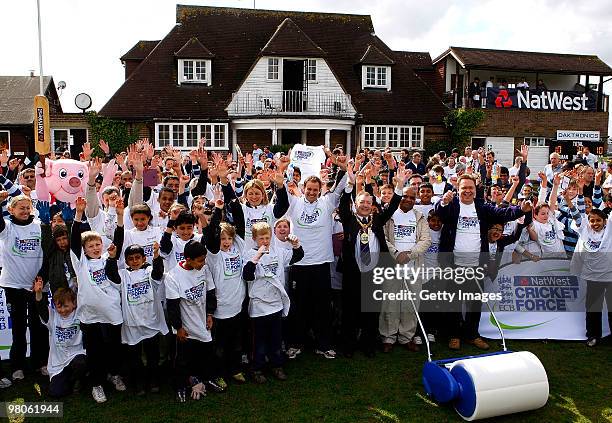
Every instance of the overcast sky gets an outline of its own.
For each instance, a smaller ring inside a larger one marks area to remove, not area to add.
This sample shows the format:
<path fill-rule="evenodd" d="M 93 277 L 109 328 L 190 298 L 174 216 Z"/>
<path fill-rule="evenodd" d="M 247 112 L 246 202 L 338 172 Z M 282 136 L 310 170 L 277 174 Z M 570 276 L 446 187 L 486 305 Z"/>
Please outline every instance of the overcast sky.
<path fill-rule="evenodd" d="M 612 2 L 603 0 L 577 1 L 554 0 L 502 1 L 494 0 L 464 1 L 380 0 L 376 2 L 361 0 L 313 0 L 306 2 L 291 0 L 256 0 L 257 9 L 270 9 L 371 14 L 377 35 L 394 50 L 428 51 L 434 58 L 451 45 L 459 46 L 568 53 L 595 54 L 612 66 Z M 61 95 L 63 111 L 76 111 L 74 96 L 83 91 L 93 96 L 93 109 L 99 110 L 124 81 L 124 70 L 118 58 L 139 40 L 161 40 L 174 26 L 176 0 L 41 0 L 44 73 L 52 75 L 56 83 L 64 80 L 68 86 Z M 0 75 L 28 75 L 30 69 L 38 70 L 38 51 L 36 23 L 36 0 L 0 0 Z M 253 8 L 253 0 L 197 1 L 182 0 L 183 4 Z M 607 92 L 612 92 L 612 81 L 605 86 Z"/>

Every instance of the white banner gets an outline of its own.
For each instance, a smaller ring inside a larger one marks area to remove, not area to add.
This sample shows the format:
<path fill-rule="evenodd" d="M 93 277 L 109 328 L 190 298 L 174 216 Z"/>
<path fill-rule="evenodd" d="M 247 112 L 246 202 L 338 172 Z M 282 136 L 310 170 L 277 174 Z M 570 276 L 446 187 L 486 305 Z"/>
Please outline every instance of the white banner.
<path fill-rule="evenodd" d="M 556 130 L 557 135 L 556 137 L 558 141 L 588 141 L 595 142 L 600 141 L 600 131 L 588 131 L 566 130 Z"/>
<path fill-rule="evenodd" d="M 293 174 L 293 168 L 298 167 L 301 172 L 301 181 L 304 181 L 308 177 L 313 175 L 319 177 L 320 177 L 321 165 L 325 163 L 326 156 L 322 146 L 308 146 L 301 144 L 295 144 L 292 148 L 290 158 L 290 164 L 286 173 L 291 181 Z"/>
<path fill-rule="evenodd" d="M 511 339 L 541 339 L 586 340 L 585 311 L 586 283 L 570 273 L 568 260 L 543 260 L 539 262 L 525 262 L 518 264 L 509 264 L 500 268 L 496 281 L 485 281 L 485 292 L 502 293 L 502 301 L 490 303 L 501 326 L 505 337 Z M 479 330 L 483 337 L 498 339 L 500 335 L 487 306 L 483 304 Z M 604 307 L 603 320 L 603 337 L 610 333 L 607 321 L 607 313 Z"/>

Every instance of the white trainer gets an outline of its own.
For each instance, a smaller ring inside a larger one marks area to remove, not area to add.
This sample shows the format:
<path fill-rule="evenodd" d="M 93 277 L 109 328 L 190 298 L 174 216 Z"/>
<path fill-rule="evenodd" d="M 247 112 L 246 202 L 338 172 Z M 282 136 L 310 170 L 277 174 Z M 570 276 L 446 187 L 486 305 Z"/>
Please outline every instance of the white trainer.
<path fill-rule="evenodd" d="M 13 372 L 12 377 L 13 381 L 22 380 L 25 378 L 23 370 L 17 370 Z"/>
<path fill-rule="evenodd" d="M 97 403 L 103 403 L 107 401 L 104 391 L 102 386 L 98 385 L 99 386 L 94 386 L 92 389 L 92 396 Z"/>
<path fill-rule="evenodd" d="M 126 391 L 126 387 L 120 375 L 116 375 L 114 376 L 109 376 L 108 379 L 114 386 L 117 391 Z"/>

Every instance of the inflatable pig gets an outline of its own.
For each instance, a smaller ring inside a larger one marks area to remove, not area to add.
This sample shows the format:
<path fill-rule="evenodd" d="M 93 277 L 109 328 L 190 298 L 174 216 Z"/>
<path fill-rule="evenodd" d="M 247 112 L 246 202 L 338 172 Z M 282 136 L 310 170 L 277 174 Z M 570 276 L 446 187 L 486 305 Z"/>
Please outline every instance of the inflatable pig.
<path fill-rule="evenodd" d="M 36 191 L 38 199 L 48 201 L 50 195 L 54 196 L 57 200 L 70 204 L 74 209 L 77 197 L 85 197 L 86 185 L 88 181 L 89 174 L 86 162 L 81 162 L 71 159 L 50 160 L 46 158 L 45 163 L 45 173 L 44 177 L 40 161 L 36 165 Z"/>

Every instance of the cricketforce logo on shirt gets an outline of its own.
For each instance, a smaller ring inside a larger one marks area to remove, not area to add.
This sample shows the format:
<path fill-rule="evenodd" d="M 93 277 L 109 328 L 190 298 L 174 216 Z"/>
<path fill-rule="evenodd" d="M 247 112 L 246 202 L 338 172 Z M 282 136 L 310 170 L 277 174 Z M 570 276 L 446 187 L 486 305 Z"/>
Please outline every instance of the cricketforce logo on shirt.
<path fill-rule="evenodd" d="M 311 214 L 308 214 L 306 210 L 303 211 L 300 217 L 297 222 L 298 225 L 302 227 L 306 227 L 313 224 L 314 223 L 318 220 L 320 216 L 322 211 L 319 207 L 315 208 Z"/>
<path fill-rule="evenodd" d="M 464 217 L 459 217 L 457 227 L 457 231 L 467 231 L 465 232 L 471 231 L 477 228 L 479 223 L 478 222 L 478 218 L 476 217 L 468 217 L 462 216 Z"/>
<path fill-rule="evenodd" d="M 107 279 L 104 267 L 100 269 L 93 272 L 89 271 L 90 275 L 91 281 L 95 284 L 99 286 L 100 285 L 105 281 L 107 280 Z"/>
<path fill-rule="evenodd" d="M 68 327 L 55 326 L 55 339 L 57 344 L 62 344 L 67 342 L 71 340 L 75 336 L 76 336 L 79 330 L 79 324 L 78 322 Z"/>
<path fill-rule="evenodd" d="M 294 156 L 294 160 L 297 161 L 306 161 L 310 159 L 313 155 L 314 153 L 311 151 L 295 151 Z"/>
<path fill-rule="evenodd" d="M 224 257 L 224 275 L 227 277 L 231 277 L 239 274 L 242 265 L 242 261 L 239 255 L 232 257 Z"/>
<path fill-rule="evenodd" d="M 412 225 L 395 225 L 394 228 L 394 236 L 396 239 L 400 239 L 407 238 L 411 236 L 415 233 L 416 229 L 416 226 Z"/>
<path fill-rule="evenodd" d="M 151 244 L 143 247 L 144 251 L 145 257 L 152 257 L 153 255 L 153 244 Z"/>
<path fill-rule="evenodd" d="M 141 300 L 146 300 L 151 287 L 148 279 L 144 279 L 144 280 L 137 282 L 133 284 L 127 284 L 127 297 L 128 303 L 133 303 L 144 302 Z"/>
<path fill-rule="evenodd" d="M 265 214 L 260 218 L 252 218 L 247 220 L 247 228 L 250 228 L 257 223 L 270 223 L 269 221 L 269 217 Z"/>
<path fill-rule="evenodd" d="M 265 277 L 274 277 L 277 275 L 278 267 L 278 263 L 277 261 L 273 261 L 271 262 L 266 264 L 262 264 L 262 267 L 264 274 Z"/>
<path fill-rule="evenodd" d="M 41 241 L 40 237 L 36 237 L 28 239 L 20 239 L 16 237 L 15 238 L 12 250 L 15 254 L 21 256 L 26 256 L 30 252 L 36 251 L 40 247 Z"/>
<path fill-rule="evenodd" d="M 198 285 L 194 286 L 184 291 L 185 299 L 186 299 L 195 303 L 200 302 L 201 298 L 203 297 L 205 286 L 205 281 L 203 281 Z"/>

